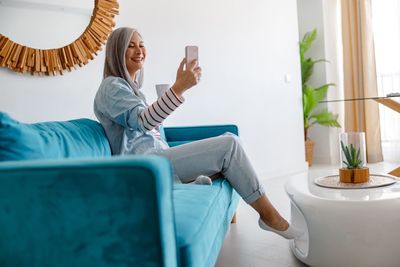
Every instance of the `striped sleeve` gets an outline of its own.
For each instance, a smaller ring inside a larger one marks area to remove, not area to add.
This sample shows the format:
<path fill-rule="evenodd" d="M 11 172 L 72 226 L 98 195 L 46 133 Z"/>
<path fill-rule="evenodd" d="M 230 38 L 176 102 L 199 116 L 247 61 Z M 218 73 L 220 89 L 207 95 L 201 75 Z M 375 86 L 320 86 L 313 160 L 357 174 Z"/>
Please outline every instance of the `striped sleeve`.
<path fill-rule="evenodd" d="M 184 100 L 181 96 L 180 98 L 171 88 L 168 90 L 152 104 L 142 111 L 142 112 L 139 116 L 139 123 L 143 126 L 143 130 L 150 131 L 157 126 L 163 122 L 170 114 L 184 102 Z"/>

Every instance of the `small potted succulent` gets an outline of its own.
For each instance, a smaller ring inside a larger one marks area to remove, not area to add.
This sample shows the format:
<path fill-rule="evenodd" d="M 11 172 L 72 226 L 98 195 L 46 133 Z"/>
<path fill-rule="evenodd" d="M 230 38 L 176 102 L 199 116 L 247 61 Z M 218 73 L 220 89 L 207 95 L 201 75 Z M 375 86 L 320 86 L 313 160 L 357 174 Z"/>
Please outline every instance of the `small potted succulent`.
<path fill-rule="evenodd" d="M 344 145 L 343 141 L 340 141 L 342 152 L 344 154 L 345 160 L 342 161 L 346 166 L 339 169 L 340 182 L 345 183 L 364 183 L 369 181 L 369 167 L 364 167 L 364 163 L 361 159 L 360 152 L 360 148 L 357 149 L 353 144 Z"/>

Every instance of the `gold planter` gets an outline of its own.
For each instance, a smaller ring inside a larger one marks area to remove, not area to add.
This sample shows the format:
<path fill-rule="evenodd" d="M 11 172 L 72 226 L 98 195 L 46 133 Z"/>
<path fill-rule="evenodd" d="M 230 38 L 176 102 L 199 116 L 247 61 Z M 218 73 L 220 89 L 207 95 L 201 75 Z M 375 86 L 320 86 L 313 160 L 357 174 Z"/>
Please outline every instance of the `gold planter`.
<path fill-rule="evenodd" d="M 369 168 L 365 167 L 361 168 L 354 169 L 340 168 L 339 170 L 340 182 L 345 183 L 364 183 L 369 181 Z"/>

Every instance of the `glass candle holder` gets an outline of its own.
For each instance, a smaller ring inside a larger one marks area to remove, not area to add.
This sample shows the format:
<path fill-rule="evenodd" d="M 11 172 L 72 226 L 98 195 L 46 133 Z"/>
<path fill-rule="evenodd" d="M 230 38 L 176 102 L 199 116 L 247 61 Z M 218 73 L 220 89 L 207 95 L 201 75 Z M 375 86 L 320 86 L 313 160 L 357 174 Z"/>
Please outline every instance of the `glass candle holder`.
<path fill-rule="evenodd" d="M 339 142 L 340 150 L 340 158 L 341 168 L 347 168 L 347 166 L 344 162 L 344 161 L 348 162 L 348 161 L 343 150 L 341 143 L 343 143 L 344 147 L 351 149 L 351 147 L 354 147 L 355 151 L 356 154 L 359 149 L 359 157 L 361 161 L 360 167 L 365 167 L 366 163 L 367 163 L 366 158 L 365 132 L 346 132 L 340 134 Z"/>

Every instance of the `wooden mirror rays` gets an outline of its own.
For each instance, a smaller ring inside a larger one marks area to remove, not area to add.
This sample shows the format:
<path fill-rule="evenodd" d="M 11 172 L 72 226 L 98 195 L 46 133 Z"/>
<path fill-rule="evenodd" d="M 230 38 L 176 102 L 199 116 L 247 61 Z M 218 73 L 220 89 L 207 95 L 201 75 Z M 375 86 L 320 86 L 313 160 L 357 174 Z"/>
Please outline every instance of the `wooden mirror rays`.
<path fill-rule="evenodd" d="M 92 16 L 90 21 L 84 32 L 73 42 L 61 48 L 47 49 L 39 49 L 26 46 L 17 43 L 0 33 L 0 66 L 9 68 L 17 72 L 43 75 L 53 75 L 62 74 L 66 70 L 70 71 L 78 66 L 83 66 L 95 57 L 105 43 L 115 24 L 114 18 L 118 13 L 119 6 L 117 0 L 95 0 L 95 4 Z"/>

